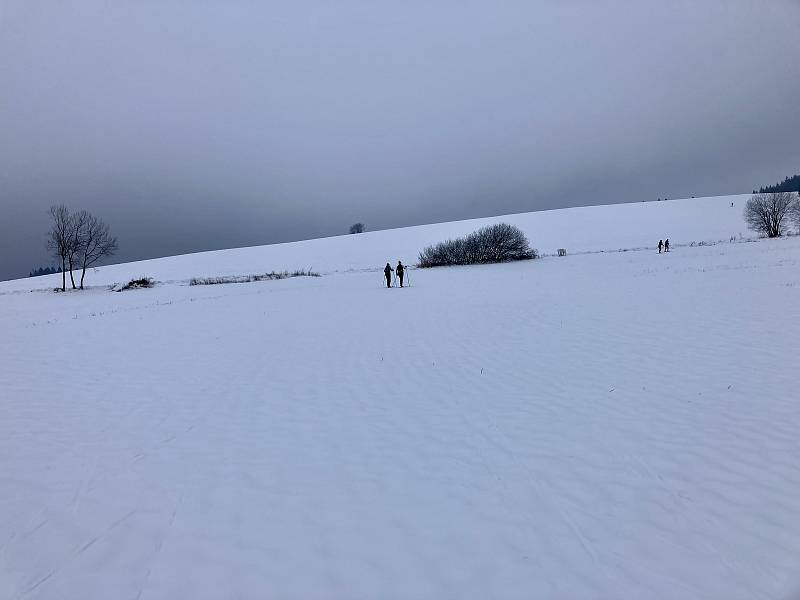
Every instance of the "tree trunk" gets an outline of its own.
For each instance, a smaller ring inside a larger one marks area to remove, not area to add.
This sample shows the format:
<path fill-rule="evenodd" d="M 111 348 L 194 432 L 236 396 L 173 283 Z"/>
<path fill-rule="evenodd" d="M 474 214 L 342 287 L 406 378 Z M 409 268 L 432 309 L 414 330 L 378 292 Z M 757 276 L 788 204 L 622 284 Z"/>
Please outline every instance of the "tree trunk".
<path fill-rule="evenodd" d="M 63 258 L 62 259 L 62 287 L 62 291 L 65 291 L 66 287 L 66 279 L 65 262 Z"/>
<path fill-rule="evenodd" d="M 77 289 L 75 283 L 73 273 L 73 265 L 71 259 L 69 262 L 69 268 L 70 276 L 72 287 L 72 289 Z"/>
<path fill-rule="evenodd" d="M 82 272 L 80 280 L 80 289 L 83 290 L 84 288 L 84 280 L 86 268 L 86 264 L 84 263 L 82 267 Z"/>

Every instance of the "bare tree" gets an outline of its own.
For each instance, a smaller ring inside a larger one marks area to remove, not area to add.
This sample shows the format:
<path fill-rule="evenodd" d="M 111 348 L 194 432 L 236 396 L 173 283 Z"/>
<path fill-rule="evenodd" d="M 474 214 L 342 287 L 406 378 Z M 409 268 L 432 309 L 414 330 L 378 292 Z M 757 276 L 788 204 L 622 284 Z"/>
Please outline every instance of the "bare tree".
<path fill-rule="evenodd" d="M 771 238 L 781 236 L 784 231 L 784 224 L 796 201 L 794 193 L 789 192 L 780 192 L 776 193 L 762 193 L 754 194 L 747 202 L 744 211 L 744 218 L 749 228 Z"/>
<path fill-rule="evenodd" d="M 71 215 L 69 231 L 69 239 L 67 249 L 67 264 L 69 271 L 71 281 L 72 289 L 76 289 L 74 278 L 73 269 L 78 266 L 77 262 L 84 250 L 86 228 L 90 215 L 87 211 L 83 210 Z"/>
<path fill-rule="evenodd" d="M 47 246 L 56 258 L 60 260 L 62 275 L 62 291 L 66 290 L 66 268 L 70 253 L 72 238 L 72 217 L 67 207 L 64 204 L 51 206 L 49 213 L 53 222 L 47 238 Z"/>
<path fill-rule="evenodd" d="M 351 234 L 356 234 L 363 233 L 365 230 L 365 226 L 363 223 L 359 222 L 354 224 L 350 227 L 349 232 Z"/>
<path fill-rule="evenodd" d="M 98 262 L 101 258 L 112 256 L 118 248 L 117 238 L 110 235 L 110 227 L 100 219 L 86 212 L 85 219 L 82 224 L 82 233 L 78 236 L 81 241 L 80 253 L 82 270 L 79 289 L 83 289 L 86 269 Z"/>

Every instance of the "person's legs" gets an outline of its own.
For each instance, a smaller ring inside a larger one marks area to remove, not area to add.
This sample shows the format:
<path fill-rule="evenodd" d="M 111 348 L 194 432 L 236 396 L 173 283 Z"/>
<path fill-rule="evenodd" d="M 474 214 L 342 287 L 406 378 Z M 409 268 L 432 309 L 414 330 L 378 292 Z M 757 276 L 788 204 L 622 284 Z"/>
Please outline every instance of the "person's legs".
<path fill-rule="evenodd" d="M 399 277 L 400 286 L 402 289 L 403 285 L 403 279 L 404 275 L 402 274 L 400 274 Z"/>
<path fill-rule="evenodd" d="M 390 275 L 386 275 L 387 288 L 390 288 L 391 286 L 391 279 Z"/>

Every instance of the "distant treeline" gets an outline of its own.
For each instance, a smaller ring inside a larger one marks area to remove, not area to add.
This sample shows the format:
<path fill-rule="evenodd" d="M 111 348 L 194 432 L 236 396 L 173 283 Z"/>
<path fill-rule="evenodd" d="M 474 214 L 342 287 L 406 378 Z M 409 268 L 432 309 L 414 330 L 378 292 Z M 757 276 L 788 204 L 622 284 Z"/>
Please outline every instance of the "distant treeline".
<path fill-rule="evenodd" d="M 49 267 L 42 268 L 41 267 L 33 270 L 29 273 L 29 277 L 33 277 L 52 274 L 59 273 L 61 272 L 61 268 Z"/>
<path fill-rule="evenodd" d="M 800 192 L 800 175 L 793 175 L 795 176 L 785 178 L 784 181 L 771 186 L 761 187 L 758 191 L 758 193 L 768 193 L 791 192 Z M 753 194 L 757 193 L 754 189 Z"/>

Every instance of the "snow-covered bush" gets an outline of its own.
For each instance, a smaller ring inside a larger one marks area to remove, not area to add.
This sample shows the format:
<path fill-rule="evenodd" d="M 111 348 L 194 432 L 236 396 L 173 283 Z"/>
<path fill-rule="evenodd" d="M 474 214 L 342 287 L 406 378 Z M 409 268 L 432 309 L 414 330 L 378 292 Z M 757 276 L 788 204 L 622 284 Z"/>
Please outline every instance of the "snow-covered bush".
<path fill-rule="evenodd" d="M 537 251 L 531 248 L 525 235 L 518 227 L 504 223 L 499 223 L 484 227 L 464 237 L 445 241 L 425 248 L 419 255 L 418 261 L 419 267 L 496 263 L 537 258 Z"/>

